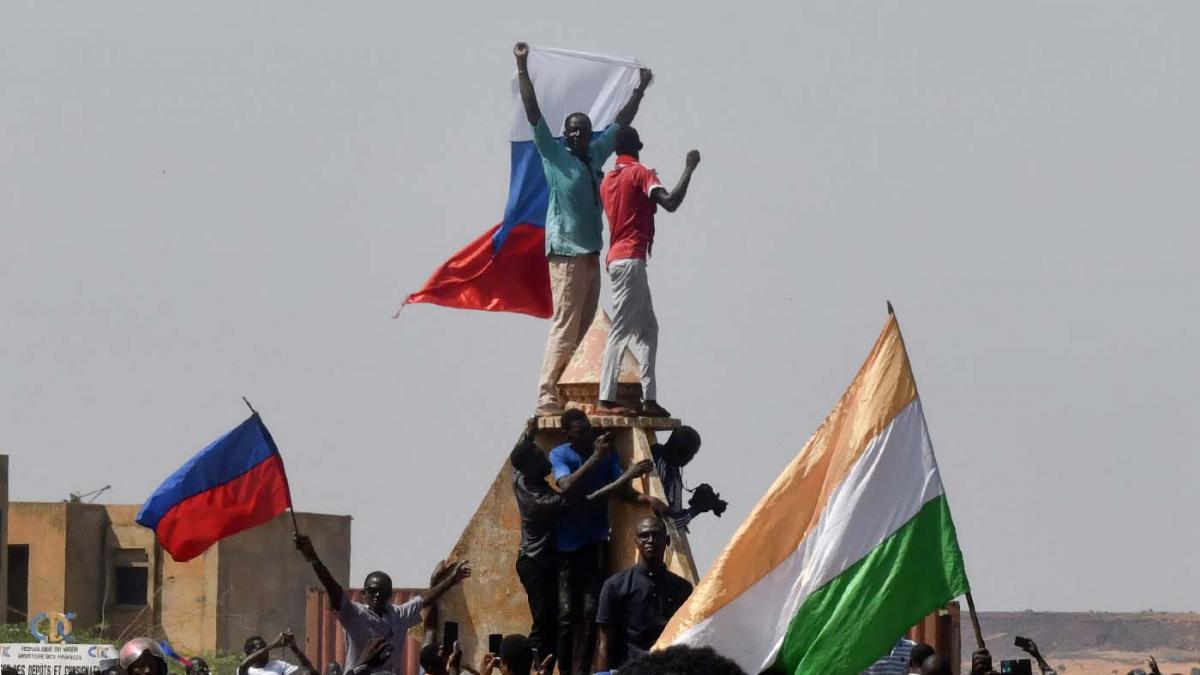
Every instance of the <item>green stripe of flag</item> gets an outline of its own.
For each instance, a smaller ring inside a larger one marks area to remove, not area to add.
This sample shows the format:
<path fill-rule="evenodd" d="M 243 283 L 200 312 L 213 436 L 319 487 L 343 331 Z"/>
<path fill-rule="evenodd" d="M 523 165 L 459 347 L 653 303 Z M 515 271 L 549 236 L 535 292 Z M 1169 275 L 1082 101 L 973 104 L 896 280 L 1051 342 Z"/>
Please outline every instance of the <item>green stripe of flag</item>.
<path fill-rule="evenodd" d="M 823 675 L 850 675 L 860 672 L 889 650 L 898 638 L 926 615 L 969 589 L 947 501 L 944 495 L 928 501 L 915 516 L 863 558 L 807 598 L 791 621 L 775 665 L 787 673 Z"/>

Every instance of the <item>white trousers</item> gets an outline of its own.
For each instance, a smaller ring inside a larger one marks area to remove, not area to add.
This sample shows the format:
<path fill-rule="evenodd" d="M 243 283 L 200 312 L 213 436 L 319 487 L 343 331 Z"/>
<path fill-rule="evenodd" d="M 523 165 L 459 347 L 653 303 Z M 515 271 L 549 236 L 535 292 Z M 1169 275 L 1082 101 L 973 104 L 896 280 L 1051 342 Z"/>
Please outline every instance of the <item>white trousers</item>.
<path fill-rule="evenodd" d="M 606 344 L 600 376 L 600 400 L 617 402 L 618 381 L 624 349 L 628 348 L 640 364 L 640 377 L 644 401 L 656 400 L 655 362 L 658 343 L 658 325 L 653 308 L 647 274 L 647 261 L 643 259 L 620 259 L 612 262 L 608 267 L 613 297 L 614 314 L 612 318 L 612 328 Z"/>

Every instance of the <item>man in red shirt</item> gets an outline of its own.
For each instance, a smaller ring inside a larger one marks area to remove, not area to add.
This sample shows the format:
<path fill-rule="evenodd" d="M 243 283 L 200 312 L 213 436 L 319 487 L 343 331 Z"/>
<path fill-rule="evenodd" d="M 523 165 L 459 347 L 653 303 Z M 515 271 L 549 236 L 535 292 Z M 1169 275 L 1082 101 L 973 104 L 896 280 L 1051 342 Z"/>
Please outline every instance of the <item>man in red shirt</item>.
<path fill-rule="evenodd" d="M 696 149 L 688 152 L 684 171 L 673 191 L 667 191 L 659 181 L 656 172 L 638 162 L 642 145 L 637 130 L 623 125 L 617 132 L 615 142 L 616 166 L 603 180 L 600 189 L 604 209 L 610 225 L 610 242 L 607 263 L 613 294 L 614 314 L 601 369 L 598 415 L 641 415 L 666 418 L 669 414 L 656 400 L 655 364 L 657 347 L 658 326 L 653 310 L 646 268 L 654 238 L 654 215 L 659 205 L 673 213 L 685 198 L 692 175 L 701 160 Z M 627 346 L 639 362 L 643 399 L 640 411 L 621 406 L 617 400 L 618 378 L 623 351 Z"/>

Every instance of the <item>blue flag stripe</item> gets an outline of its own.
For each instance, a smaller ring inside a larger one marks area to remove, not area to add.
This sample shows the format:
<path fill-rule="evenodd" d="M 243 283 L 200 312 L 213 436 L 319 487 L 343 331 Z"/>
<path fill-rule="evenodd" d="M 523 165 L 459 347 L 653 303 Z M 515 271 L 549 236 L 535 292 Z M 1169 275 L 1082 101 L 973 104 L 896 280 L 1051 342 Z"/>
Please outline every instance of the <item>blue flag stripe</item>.
<path fill-rule="evenodd" d="M 177 504 L 193 496 L 220 486 L 246 473 L 276 452 L 276 447 L 270 434 L 257 415 L 253 415 L 237 427 L 214 441 L 190 459 L 162 483 L 144 504 L 136 519 L 139 524 L 154 529 L 165 514 Z"/>

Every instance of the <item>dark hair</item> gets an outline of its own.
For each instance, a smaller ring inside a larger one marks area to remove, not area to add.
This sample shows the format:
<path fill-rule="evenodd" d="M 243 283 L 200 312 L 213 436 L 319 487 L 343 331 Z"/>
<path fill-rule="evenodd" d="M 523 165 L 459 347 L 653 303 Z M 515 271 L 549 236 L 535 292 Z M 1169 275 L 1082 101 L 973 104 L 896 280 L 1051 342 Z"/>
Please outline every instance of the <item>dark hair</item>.
<path fill-rule="evenodd" d="M 440 645 L 433 643 L 428 643 L 421 647 L 419 654 L 419 662 L 422 669 L 431 675 L 439 675 L 446 671 L 446 665 L 439 653 Z"/>
<path fill-rule="evenodd" d="M 711 647 L 696 648 L 684 645 L 677 645 L 661 650 L 643 654 L 626 663 L 620 670 L 621 675 L 747 675 L 734 661 L 716 653 Z"/>
<path fill-rule="evenodd" d="M 690 462 L 700 449 L 702 441 L 699 432 L 692 427 L 684 425 L 679 427 L 672 432 L 663 446 L 669 450 L 668 459 L 677 459 L 680 466 Z"/>
<path fill-rule="evenodd" d="M 379 578 L 386 581 L 388 587 L 393 587 L 393 583 L 390 575 L 382 571 L 376 570 L 369 573 L 364 580 L 364 588 L 373 577 Z"/>
<path fill-rule="evenodd" d="M 248 655 L 253 651 L 255 651 L 251 649 L 251 643 L 255 641 L 261 641 L 266 644 L 265 640 L 260 636 L 256 635 L 252 635 L 246 639 L 243 646 L 244 652 Z"/>
<path fill-rule="evenodd" d="M 617 154 L 637 154 L 643 147 L 638 131 L 633 126 L 620 126 L 616 132 L 614 149 Z"/>
<path fill-rule="evenodd" d="M 590 117 L 586 113 L 579 111 L 568 114 L 564 119 L 563 125 L 565 130 L 566 123 L 572 118 L 575 117 L 581 117 L 587 121 L 589 128 L 592 124 Z"/>
<path fill-rule="evenodd" d="M 934 648 L 929 644 L 922 642 L 917 642 L 910 651 L 909 665 L 914 668 L 919 669 L 923 664 L 927 658 L 935 654 Z"/>
<path fill-rule="evenodd" d="M 532 443 L 520 443 L 511 451 L 509 459 L 510 463 L 513 468 L 523 472 L 527 471 L 533 464 L 537 457 L 543 453 Z"/>
<path fill-rule="evenodd" d="M 949 659 L 935 653 L 924 660 L 921 665 L 920 670 L 921 675 L 951 675 L 952 671 L 951 663 Z"/>
<path fill-rule="evenodd" d="M 498 656 L 514 675 L 528 675 L 531 671 L 533 664 L 533 654 L 531 642 L 525 635 L 511 634 L 503 638 L 500 645 Z"/>
<path fill-rule="evenodd" d="M 577 408 L 571 408 L 564 412 L 560 419 L 561 426 L 564 431 L 568 430 L 571 425 L 578 421 L 589 422 L 587 415 L 581 410 Z"/>

